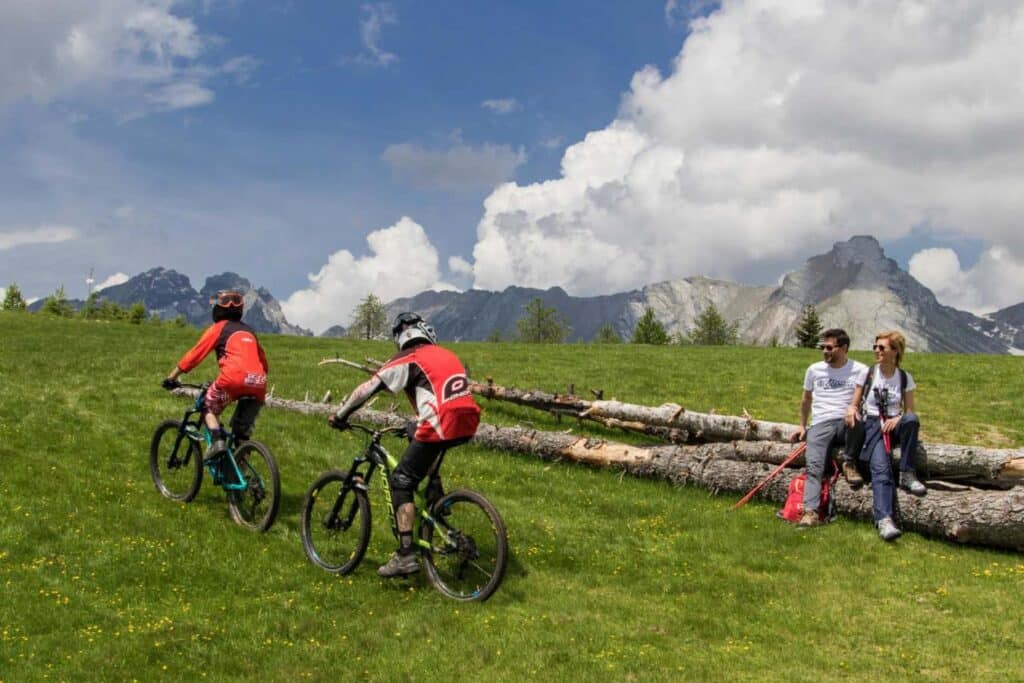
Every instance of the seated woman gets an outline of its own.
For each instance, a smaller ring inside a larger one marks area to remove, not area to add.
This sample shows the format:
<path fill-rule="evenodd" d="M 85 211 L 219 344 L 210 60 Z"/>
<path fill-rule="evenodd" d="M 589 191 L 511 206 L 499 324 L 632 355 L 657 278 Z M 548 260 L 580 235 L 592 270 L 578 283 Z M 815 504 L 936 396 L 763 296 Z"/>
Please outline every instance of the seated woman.
<path fill-rule="evenodd" d="M 880 535 L 886 541 L 893 540 L 902 534 L 893 521 L 895 486 L 892 468 L 892 446 L 898 443 L 901 453 L 899 465 L 899 486 L 916 495 L 924 495 L 927 489 L 915 476 L 914 459 L 918 445 L 919 421 L 914 411 L 914 379 L 899 366 L 906 349 L 906 338 L 895 330 L 876 334 L 874 347 L 876 363 L 869 372 L 864 392 L 865 441 L 860 460 L 868 460 L 872 483 L 874 519 Z"/>

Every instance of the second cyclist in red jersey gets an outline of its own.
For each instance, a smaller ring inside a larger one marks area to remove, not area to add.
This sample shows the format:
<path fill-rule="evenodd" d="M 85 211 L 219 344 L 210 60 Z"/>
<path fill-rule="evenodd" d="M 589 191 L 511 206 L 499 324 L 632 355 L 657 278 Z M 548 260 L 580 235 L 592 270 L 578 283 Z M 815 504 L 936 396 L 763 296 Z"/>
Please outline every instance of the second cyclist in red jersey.
<path fill-rule="evenodd" d="M 249 438 L 258 412 L 265 400 L 268 365 L 264 351 L 252 329 L 241 321 L 244 303 L 243 295 L 236 291 L 219 291 L 213 301 L 212 316 L 215 323 L 205 330 L 196 345 L 185 354 L 163 382 L 167 389 L 177 385 L 178 377 L 195 369 L 208 354 L 215 351 L 220 372 L 207 391 L 204 406 L 204 418 L 213 438 L 210 454 L 223 447 L 224 437 L 219 417 L 228 404 L 243 398 L 252 399 L 239 402 L 232 419 L 232 429 L 240 440 Z"/>

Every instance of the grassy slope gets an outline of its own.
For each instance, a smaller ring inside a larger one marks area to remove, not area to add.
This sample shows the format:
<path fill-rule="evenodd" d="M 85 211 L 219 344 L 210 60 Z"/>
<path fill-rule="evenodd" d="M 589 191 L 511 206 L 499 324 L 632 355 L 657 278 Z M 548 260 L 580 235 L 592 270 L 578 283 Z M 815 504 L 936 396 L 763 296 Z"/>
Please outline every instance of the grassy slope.
<path fill-rule="evenodd" d="M 272 446 L 283 471 L 282 513 L 270 533 L 257 537 L 231 524 L 224 501 L 207 482 L 193 505 L 176 505 L 158 496 L 149 479 L 146 451 L 153 426 L 185 407 L 158 389 L 158 380 L 196 338 L 196 331 L 0 315 L 0 681 L 35 679 L 267 678 L 277 680 L 363 675 L 378 681 L 465 674 L 481 677 L 727 679 L 922 676 L 937 679 L 1016 677 L 1024 562 L 1019 555 L 965 548 L 909 535 L 886 546 L 867 524 L 843 521 L 805 534 L 775 520 L 770 506 L 755 504 L 728 515 L 732 497 L 711 497 L 704 491 L 464 447 L 445 463 L 450 484 L 479 488 L 499 506 L 510 530 L 515 558 L 505 583 L 490 603 L 467 606 L 448 602 L 419 579 L 384 583 L 372 570 L 392 549 L 376 494 L 377 529 L 366 562 L 349 578 L 329 575 L 306 563 L 297 531 L 303 491 L 321 469 L 345 464 L 361 442 L 332 432 L 316 419 L 269 410 L 258 421 L 257 436 Z M 609 397 L 648 403 L 671 400 L 699 409 L 794 421 L 803 369 L 818 354 L 790 349 L 658 348 L 468 344 L 457 347 L 477 378 L 489 374 L 500 383 L 551 390 L 603 388 Z M 916 378 L 925 439 L 1005 446 L 1021 444 L 1024 424 L 1016 394 L 1022 383 L 1021 358 L 915 354 L 906 365 Z M 267 336 L 276 395 L 297 398 L 345 393 L 361 379 L 355 371 L 314 366 L 325 355 L 386 357 L 389 345 Z M 546 417 L 494 403 L 485 406 L 485 420 L 553 427 Z M 209 360 L 193 377 L 212 376 Z"/>

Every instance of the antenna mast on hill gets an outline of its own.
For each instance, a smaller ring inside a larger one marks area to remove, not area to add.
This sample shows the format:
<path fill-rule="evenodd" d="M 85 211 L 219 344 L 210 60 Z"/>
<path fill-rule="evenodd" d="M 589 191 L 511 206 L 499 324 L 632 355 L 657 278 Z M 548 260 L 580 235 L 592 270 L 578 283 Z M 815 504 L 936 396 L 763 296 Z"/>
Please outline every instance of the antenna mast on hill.
<path fill-rule="evenodd" d="M 95 281 L 93 276 L 94 274 L 94 269 L 90 268 L 89 274 L 85 281 L 87 286 L 87 296 L 92 294 Z"/>

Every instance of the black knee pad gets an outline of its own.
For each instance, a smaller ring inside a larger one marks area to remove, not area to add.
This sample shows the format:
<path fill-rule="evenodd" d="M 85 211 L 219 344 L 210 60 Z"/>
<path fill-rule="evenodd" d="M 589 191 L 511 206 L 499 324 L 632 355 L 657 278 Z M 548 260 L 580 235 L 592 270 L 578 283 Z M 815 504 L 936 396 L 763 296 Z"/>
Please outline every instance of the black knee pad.
<path fill-rule="evenodd" d="M 411 476 L 399 467 L 390 474 L 389 483 L 391 489 L 393 505 L 396 509 L 407 503 L 414 503 L 414 493 L 419 482 L 415 477 Z"/>

